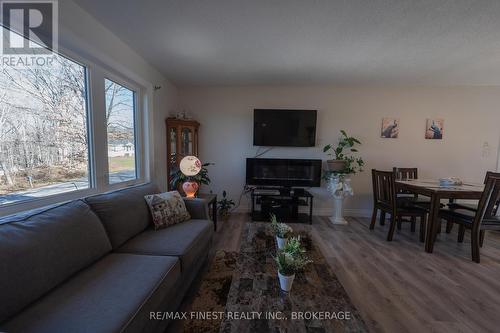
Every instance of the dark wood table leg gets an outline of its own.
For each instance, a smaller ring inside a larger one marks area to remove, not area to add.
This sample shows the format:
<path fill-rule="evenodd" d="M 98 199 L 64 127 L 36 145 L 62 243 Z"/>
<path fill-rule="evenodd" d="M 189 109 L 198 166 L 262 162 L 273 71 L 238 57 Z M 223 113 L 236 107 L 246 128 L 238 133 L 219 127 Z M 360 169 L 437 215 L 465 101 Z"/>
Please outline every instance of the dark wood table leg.
<path fill-rule="evenodd" d="M 217 231 L 217 197 L 216 195 L 214 200 L 213 201 L 212 206 L 212 210 L 213 216 L 212 217 L 214 225 L 214 231 Z"/>
<path fill-rule="evenodd" d="M 313 210 L 313 197 L 311 197 L 310 200 L 309 215 L 309 224 L 312 224 Z"/>
<path fill-rule="evenodd" d="M 251 221 L 254 222 L 255 210 L 255 198 L 253 193 L 252 191 L 251 198 Z"/>
<path fill-rule="evenodd" d="M 440 196 L 437 194 L 433 194 L 431 198 L 431 203 L 428 222 L 427 221 L 427 226 L 425 244 L 425 251 L 429 253 L 433 252 L 434 243 L 437 232 L 437 229 L 440 225 L 439 220 L 440 200 Z"/>

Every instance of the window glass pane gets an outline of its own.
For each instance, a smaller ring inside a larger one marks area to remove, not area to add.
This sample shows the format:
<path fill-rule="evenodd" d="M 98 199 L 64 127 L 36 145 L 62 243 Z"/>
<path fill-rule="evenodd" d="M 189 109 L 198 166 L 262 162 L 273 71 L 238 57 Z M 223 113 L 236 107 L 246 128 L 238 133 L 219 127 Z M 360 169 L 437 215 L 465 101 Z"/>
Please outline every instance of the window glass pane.
<path fill-rule="evenodd" d="M 112 184 L 136 179 L 136 151 L 135 128 L 135 92 L 106 78 L 105 83 L 106 107 L 107 129 L 108 154 L 109 176 L 109 183 Z"/>
<path fill-rule="evenodd" d="M 87 127 L 87 102 L 86 71 L 85 67 L 62 56 L 56 55 L 52 64 L 38 67 L 15 67 L 4 66 L 0 67 L 0 205 L 33 199 L 55 194 L 89 188 L 89 149 Z"/>

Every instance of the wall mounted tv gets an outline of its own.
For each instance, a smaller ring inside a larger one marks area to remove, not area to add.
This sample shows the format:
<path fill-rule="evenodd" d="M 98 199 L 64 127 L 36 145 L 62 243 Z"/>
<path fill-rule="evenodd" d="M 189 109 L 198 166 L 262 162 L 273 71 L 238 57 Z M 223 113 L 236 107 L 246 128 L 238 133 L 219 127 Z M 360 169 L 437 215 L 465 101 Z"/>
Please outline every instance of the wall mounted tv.
<path fill-rule="evenodd" d="M 254 109 L 254 146 L 280 146 L 303 147 L 311 147 L 315 146 L 317 110 L 296 110 L 274 109 Z"/>
<path fill-rule="evenodd" d="M 319 187 L 321 182 L 321 171 L 322 161 L 318 159 L 288 159 L 266 158 L 247 158 L 246 163 L 246 185 L 269 186 L 298 187 Z"/>

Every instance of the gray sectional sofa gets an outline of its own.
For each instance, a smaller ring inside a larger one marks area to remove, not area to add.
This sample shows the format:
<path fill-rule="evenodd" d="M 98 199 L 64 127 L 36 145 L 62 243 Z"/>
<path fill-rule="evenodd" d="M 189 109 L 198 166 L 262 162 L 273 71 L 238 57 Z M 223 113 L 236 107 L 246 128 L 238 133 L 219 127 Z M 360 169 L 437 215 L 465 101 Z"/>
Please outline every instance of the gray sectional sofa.
<path fill-rule="evenodd" d="M 213 225 L 208 216 L 208 208 L 203 200 L 186 200 L 186 205 L 193 219 L 158 231 L 153 231 L 150 214 L 143 195 L 160 192 L 155 186 L 148 184 L 6 217 L 0 219 L 0 332 L 93 332 L 164 332 L 169 320 L 150 320 L 150 312 L 176 311 L 184 295 L 206 260 L 212 243 Z"/>

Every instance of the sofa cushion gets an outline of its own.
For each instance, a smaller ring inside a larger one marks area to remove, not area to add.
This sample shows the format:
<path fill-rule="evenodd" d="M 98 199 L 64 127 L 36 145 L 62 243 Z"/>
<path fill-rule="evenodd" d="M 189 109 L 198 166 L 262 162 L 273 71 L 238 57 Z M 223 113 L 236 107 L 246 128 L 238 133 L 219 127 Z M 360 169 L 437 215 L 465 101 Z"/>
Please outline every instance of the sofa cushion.
<path fill-rule="evenodd" d="M 9 332 L 36 332 L 40 333 L 67 332 L 77 333 L 82 332 L 145 332 L 144 326 L 149 324 L 149 311 L 164 311 L 158 307 L 162 300 L 172 296 L 180 280 L 180 270 L 178 258 L 165 256 L 148 256 L 128 254 L 112 254 L 108 255 L 47 295 L 5 324 L 0 329 Z"/>
<path fill-rule="evenodd" d="M 151 213 L 155 229 L 161 229 L 177 223 L 183 222 L 192 219 L 186 208 L 184 201 L 178 191 L 167 192 L 158 194 L 146 195 L 145 198 Z"/>
<path fill-rule="evenodd" d="M 93 263 L 112 249 L 104 228 L 98 218 L 82 200 L 77 200 L 69 203 L 38 210 L 10 216 L 0 219 L 0 304 L 0 322 L 13 315 L 32 302 L 65 280 L 78 271 Z"/>
<path fill-rule="evenodd" d="M 159 189 L 154 184 L 146 184 L 117 191 L 94 196 L 86 198 L 85 200 L 99 217 L 104 225 L 110 239 L 113 248 L 116 248 L 151 225 L 152 221 L 148 206 L 144 199 L 145 195 L 159 193 Z"/>
<path fill-rule="evenodd" d="M 211 221 L 207 220 L 192 220 L 174 225 L 164 229 L 158 230 L 149 229 L 138 235 L 127 242 L 116 251 L 120 252 L 153 255 L 179 256 L 181 262 L 182 271 L 191 269 L 199 258 L 206 256 L 209 245 L 212 239 L 213 231 L 213 225 Z"/>

